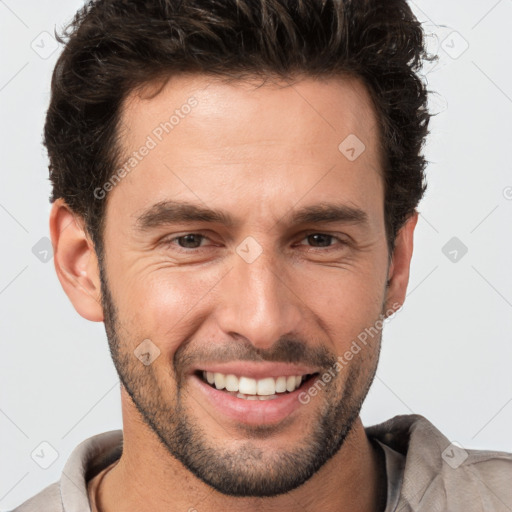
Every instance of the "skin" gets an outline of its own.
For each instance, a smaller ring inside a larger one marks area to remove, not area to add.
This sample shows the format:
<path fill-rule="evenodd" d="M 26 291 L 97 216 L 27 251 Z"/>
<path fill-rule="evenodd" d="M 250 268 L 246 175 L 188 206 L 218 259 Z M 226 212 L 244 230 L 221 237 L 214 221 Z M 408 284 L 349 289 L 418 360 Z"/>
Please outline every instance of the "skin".
<path fill-rule="evenodd" d="M 384 222 L 384 192 L 377 138 L 378 130 L 372 102 L 363 84 L 354 78 L 321 80 L 303 77 L 291 86 L 245 82 L 228 84 L 204 75 L 174 77 L 154 96 L 151 85 L 127 97 L 122 112 L 122 141 L 125 157 L 142 146 L 155 128 L 193 95 L 198 104 L 107 195 L 103 294 L 107 282 L 113 311 L 105 311 L 101 303 L 102 285 L 98 260 L 82 219 L 74 215 L 61 199 L 54 203 L 49 221 L 58 278 L 78 313 L 90 321 L 104 321 L 116 367 L 121 376 L 124 446 L 122 458 L 105 477 L 97 494 L 100 511 L 229 511 L 233 510 L 378 511 L 379 487 L 385 475 L 380 474 L 377 454 L 366 435 L 358 413 L 375 373 L 382 336 L 376 336 L 306 405 L 300 406 L 281 422 L 248 426 L 221 415 L 193 383 L 193 365 L 219 355 L 224 360 L 288 360 L 326 371 L 326 363 L 345 353 L 360 333 L 403 303 L 407 287 L 417 213 L 410 217 L 398 234 L 392 256 L 388 252 Z M 173 455 L 177 426 L 186 424 L 206 453 L 211 468 L 219 467 L 217 456 L 229 454 L 238 473 L 257 483 L 274 469 L 277 475 L 298 473 L 296 485 L 270 497 L 228 495 L 209 485 Z M 138 215 L 162 200 L 185 201 L 231 214 L 236 222 L 230 228 L 218 222 L 185 222 L 161 225 L 142 232 L 136 228 Z M 366 212 L 367 224 L 346 221 L 299 224 L 288 223 L 289 215 L 301 207 L 327 203 L 345 204 Z M 300 470 L 315 454 L 313 442 L 318 431 L 342 445 L 310 475 L 300 477 Z M 348 160 L 337 147 L 349 134 L 355 134 L 367 147 L 355 161 Z M 158 347 L 161 355 L 146 367 L 132 353 L 145 338 Z M 263 251 L 249 264 L 235 250 L 250 235 Z M 201 247 L 192 249 L 163 241 L 190 233 L 202 233 Z M 307 236 L 316 233 L 331 235 L 325 245 Z M 295 354 L 285 340 L 295 340 L 301 350 Z M 296 464 L 285 465 L 284 456 L 296 456 Z M 331 427 L 321 431 L 321 418 Z"/>

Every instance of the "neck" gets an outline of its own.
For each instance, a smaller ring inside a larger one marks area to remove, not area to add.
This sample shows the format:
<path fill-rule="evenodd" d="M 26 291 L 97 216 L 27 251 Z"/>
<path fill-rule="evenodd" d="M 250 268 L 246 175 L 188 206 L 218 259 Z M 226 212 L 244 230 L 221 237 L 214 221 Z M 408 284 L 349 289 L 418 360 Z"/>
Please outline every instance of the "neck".
<path fill-rule="evenodd" d="M 208 512 L 227 511 L 268 512 L 294 510 L 300 509 L 305 512 L 345 512 L 357 510 L 363 512 L 380 512 L 379 504 L 384 497 L 382 493 L 385 488 L 385 479 L 378 454 L 367 437 L 360 419 L 356 420 L 341 449 L 307 482 L 290 492 L 271 498 L 245 498 L 226 496 L 213 489 L 191 474 L 182 464 L 169 454 L 152 430 L 144 424 L 128 397 L 123 396 L 124 439 L 122 455 L 118 463 L 104 476 L 97 494 L 97 504 L 99 512 L 126 512 L 135 510 L 157 512 L 189 511 Z"/>

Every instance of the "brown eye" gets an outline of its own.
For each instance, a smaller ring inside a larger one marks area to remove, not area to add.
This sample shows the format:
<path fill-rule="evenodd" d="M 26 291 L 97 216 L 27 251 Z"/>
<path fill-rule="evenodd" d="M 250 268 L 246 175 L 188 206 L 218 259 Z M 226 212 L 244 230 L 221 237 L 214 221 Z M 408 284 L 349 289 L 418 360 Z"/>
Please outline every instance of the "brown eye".
<path fill-rule="evenodd" d="M 327 247 L 331 245 L 332 239 L 335 238 L 331 235 L 320 233 L 316 233 L 314 234 L 308 235 L 306 238 L 311 245 L 318 247 Z"/>
<path fill-rule="evenodd" d="M 180 247 L 187 248 L 191 249 L 200 247 L 202 239 L 205 238 L 203 235 L 197 234 L 189 234 L 176 238 Z"/>

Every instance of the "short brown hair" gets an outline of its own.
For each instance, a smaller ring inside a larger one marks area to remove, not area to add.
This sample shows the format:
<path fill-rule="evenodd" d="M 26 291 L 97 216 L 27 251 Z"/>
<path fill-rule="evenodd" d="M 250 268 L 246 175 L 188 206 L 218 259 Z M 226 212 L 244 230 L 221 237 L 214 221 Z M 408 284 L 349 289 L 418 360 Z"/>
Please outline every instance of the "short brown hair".
<path fill-rule="evenodd" d="M 44 142 L 49 154 L 52 189 L 51 202 L 62 197 L 73 211 L 82 217 L 97 251 L 101 255 L 106 200 L 97 199 L 93 191 L 108 181 L 119 163 L 119 124 L 122 102 L 132 90 L 154 80 L 185 72 L 205 73 L 229 78 L 247 76 L 264 77 L 270 75 L 287 79 L 300 75 L 319 77 L 350 75 L 359 77 L 370 91 L 379 123 L 382 152 L 384 156 L 385 219 L 388 244 L 391 254 L 398 230 L 414 211 L 426 189 L 424 171 L 426 162 L 420 151 L 428 132 L 427 89 L 418 74 L 422 59 L 428 58 L 425 52 L 423 30 L 405 0 L 160 0 L 90 0 L 77 14 L 58 39 L 66 45 L 54 69 L 50 103 L 46 118 Z"/>

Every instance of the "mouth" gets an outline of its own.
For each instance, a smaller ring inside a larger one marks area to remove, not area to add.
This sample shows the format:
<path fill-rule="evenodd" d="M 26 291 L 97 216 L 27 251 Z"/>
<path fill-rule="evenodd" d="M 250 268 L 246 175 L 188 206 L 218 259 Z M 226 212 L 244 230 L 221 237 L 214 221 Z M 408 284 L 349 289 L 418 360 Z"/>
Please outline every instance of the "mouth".
<path fill-rule="evenodd" d="M 255 400 L 262 401 L 273 400 L 295 392 L 303 387 L 307 387 L 308 383 L 318 375 L 318 373 L 313 373 L 298 375 L 285 375 L 274 377 L 264 377 L 259 379 L 243 375 L 237 376 L 238 375 L 202 370 L 196 370 L 195 375 L 210 387 L 225 394 L 244 400 Z"/>
<path fill-rule="evenodd" d="M 199 404 L 219 423 L 236 424 L 250 426 L 277 425 L 291 424 L 312 413 L 314 405 L 305 408 L 299 397 L 318 377 L 320 371 L 317 367 L 279 362 L 241 361 L 232 361 L 228 362 L 213 362 L 194 368 L 190 374 L 190 390 Z"/>

